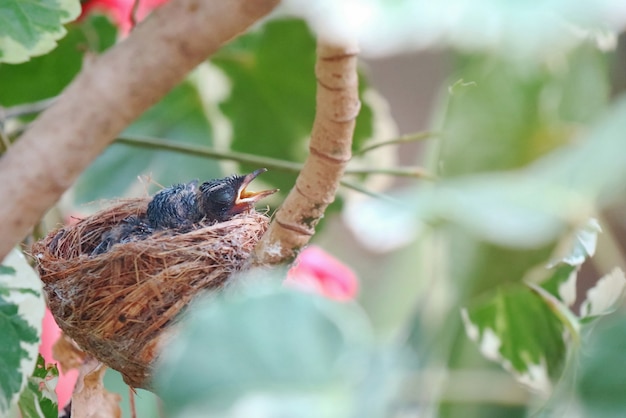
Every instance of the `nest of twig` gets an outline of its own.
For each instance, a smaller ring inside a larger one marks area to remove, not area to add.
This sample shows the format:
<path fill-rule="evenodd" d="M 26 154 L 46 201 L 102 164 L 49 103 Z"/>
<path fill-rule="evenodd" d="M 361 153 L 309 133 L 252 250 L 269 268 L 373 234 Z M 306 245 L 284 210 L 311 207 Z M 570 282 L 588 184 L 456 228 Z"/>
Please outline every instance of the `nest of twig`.
<path fill-rule="evenodd" d="M 202 290 L 222 288 L 233 273 L 241 270 L 255 245 L 267 228 L 268 217 L 253 210 L 236 216 L 228 221 L 210 225 L 201 225 L 189 232 L 161 231 L 141 240 L 116 244 L 103 254 L 90 255 L 105 233 L 130 215 L 143 216 L 150 198 L 140 198 L 125 201 L 80 221 L 74 225 L 54 231 L 33 246 L 32 253 L 37 262 L 49 306 L 60 328 L 86 352 L 122 374 L 126 383 L 133 387 L 149 388 L 153 365 L 158 353 L 158 346 L 163 342 L 181 310 Z"/>

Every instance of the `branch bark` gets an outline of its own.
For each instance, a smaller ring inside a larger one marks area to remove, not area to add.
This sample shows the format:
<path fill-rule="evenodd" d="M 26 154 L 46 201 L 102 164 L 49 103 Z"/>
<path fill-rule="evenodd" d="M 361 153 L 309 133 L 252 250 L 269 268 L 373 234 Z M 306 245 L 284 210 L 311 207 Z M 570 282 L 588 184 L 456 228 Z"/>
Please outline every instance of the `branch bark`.
<path fill-rule="evenodd" d="M 149 19 L 134 30 L 131 36 L 102 55 L 85 61 L 84 69 L 59 97 L 55 103 L 41 115 L 11 148 L 0 159 L 0 217 L 2 237 L 0 241 L 0 260 L 27 235 L 29 231 L 89 164 L 128 124 L 156 102 L 185 77 L 185 75 L 220 46 L 272 10 L 279 0 L 231 0 L 227 1 L 189 0 L 173 0 L 156 11 Z"/>
<path fill-rule="evenodd" d="M 327 206 L 333 201 L 342 176 L 351 157 L 351 150 L 355 121 L 360 109 L 358 94 L 357 56 L 358 49 L 355 44 L 334 44 L 319 38 L 318 42 L 316 71 L 317 83 L 316 112 L 309 149 L 310 153 L 294 185 L 280 209 L 276 212 L 275 217 L 268 230 L 256 246 L 252 261 L 252 265 L 266 265 L 279 264 L 292 261 L 302 247 L 306 245 L 315 231 L 315 227 L 322 217 Z"/>

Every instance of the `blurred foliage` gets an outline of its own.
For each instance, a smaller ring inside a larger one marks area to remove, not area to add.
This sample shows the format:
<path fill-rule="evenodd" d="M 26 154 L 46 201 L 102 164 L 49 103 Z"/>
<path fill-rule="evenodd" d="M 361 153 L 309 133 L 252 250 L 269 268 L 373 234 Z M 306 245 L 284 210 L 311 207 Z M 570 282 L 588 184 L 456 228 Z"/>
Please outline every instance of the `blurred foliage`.
<path fill-rule="evenodd" d="M 253 285 L 240 289 L 237 293 L 209 297 L 195 305 L 176 341 L 169 348 L 158 370 L 157 383 L 158 391 L 172 416 L 245 416 L 357 417 L 380 416 L 382 401 L 387 396 L 388 370 L 376 366 L 377 357 L 372 349 L 372 335 L 364 316 L 357 306 L 335 302 L 316 296 L 270 286 Z M 368 393 L 359 393 L 366 385 Z"/>
<path fill-rule="evenodd" d="M 512 169 L 522 167 L 539 157 L 569 142 L 583 124 L 591 122 L 601 114 L 607 103 L 609 91 L 606 57 L 602 52 L 590 45 L 585 45 L 570 53 L 567 60 L 552 67 L 546 65 L 532 68 L 521 68 L 501 57 L 490 55 L 458 56 L 456 71 L 451 80 L 463 80 L 462 84 L 457 83 L 452 85 L 442 127 L 444 134 L 440 156 L 443 164 L 440 174 L 448 177 L 480 172 Z"/>
<path fill-rule="evenodd" d="M 16 0 L 4 0 L 0 8 L 0 19 L 3 23 L 0 27 L 0 62 L 17 63 L 27 61 L 30 57 L 45 54 L 57 46 L 55 41 L 67 34 L 63 24 L 75 19 L 80 14 L 80 4 L 78 0 L 41 0 L 36 2 Z"/>
<path fill-rule="evenodd" d="M 584 350 L 581 354 L 579 369 L 579 377 L 577 381 L 577 391 L 587 416 L 601 417 L 605 418 L 622 417 L 626 408 L 626 403 L 624 399 L 624 392 L 626 388 L 626 367 L 624 367 L 624 354 L 626 350 L 626 317 L 622 311 L 617 315 L 608 317 L 588 327 L 586 331 L 587 339 Z"/>
<path fill-rule="evenodd" d="M 579 197 L 544 180 L 543 173 L 526 170 L 511 171 L 527 166 L 545 155 L 560 154 L 575 137 L 576 130 L 565 128 L 574 122 L 591 122 L 607 101 L 608 84 L 605 72 L 605 56 L 596 51 L 590 54 L 585 46 L 582 51 L 573 52 L 568 61 L 555 70 L 545 67 L 522 71 L 511 63 L 491 56 L 465 58 L 458 73 L 452 79 L 464 79 L 464 86 L 452 85 L 448 102 L 442 109 L 442 143 L 434 153 L 443 176 L 455 178 L 421 190 L 414 198 L 422 219 L 451 221 L 462 228 L 445 228 L 451 252 L 457 256 L 450 264 L 452 282 L 470 286 L 465 298 L 510 280 L 520 280 L 529 269 L 549 257 L 554 240 L 568 228 L 585 221 L 589 213 L 585 206 L 572 207 Z M 569 111 L 572 107 L 565 99 L 578 87 L 578 96 L 587 98 L 588 83 L 601 92 L 580 103 L 576 112 Z M 585 83 L 574 83 L 581 59 L 588 61 L 583 67 L 588 75 Z M 551 166 L 544 169 L 557 171 L 559 167 Z M 529 251 L 519 251 L 519 246 L 528 247 Z"/>
<path fill-rule="evenodd" d="M 591 38 L 604 48 L 614 40 L 612 30 L 619 30 L 625 25 L 621 0 L 531 0 L 520 2 L 489 0 L 442 0 L 435 2 L 407 0 L 363 0 L 345 3 L 332 0 L 319 0 L 313 8 L 307 0 L 284 0 L 284 6 L 289 13 L 304 17 L 318 32 L 357 39 L 364 54 L 380 56 L 428 48 L 451 47 L 461 51 L 476 53 L 488 53 L 505 57 L 521 66 L 558 59 L 572 49 Z"/>
<path fill-rule="evenodd" d="M 527 383 L 530 373 L 558 376 L 571 341 L 562 339 L 562 329 L 569 319 L 560 317 L 562 307 L 553 307 L 529 290 L 510 283 L 523 281 L 539 265 L 549 263 L 558 241 L 586 222 L 598 190 L 622 175 L 621 170 L 602 170 L 601 165 L 612 167 L 626 162 L 617 151 L 622 107 L 618 105 L 613 116 L 605 116 L 609 88 L 605 55 L 585 44 L 557 66 L 518 66 L 508 60 L 491 55 L 461 56 L 448 91 L 448 99 L 440 109 L 442 142 L 433 146 L 431 158 L 440 175 L 451 178 L 416 191 L 408 201 L 421 222 L 436 228 L 434 235 L 446 248 L 434 271 L 446 271 L 445 285 L 449 292 L 451 315 L 442 327 L 428 337 L 450 348 L 435 354 L 453 370 L 485 367 L 484 361 L 474 356 L 475 348 L 467 345 L 457 308 L 467 306 L 471 322 L 481 322 L 478 328 L 467 328 L 490 359 L 499 359 Z M 504 411 L 495 404 L 453 401 L 442 403 L 438 413 L 442 417 L 498 416 Z M 583 151 L 594 168 L 587 179 L 578 173 Z M 424 325 L 418 316 L 415 338 L 424 338 Z M 585 149 L 570 144 L 586 133 Z M 522 405 L 516 412 L 508 410 L 506 416 L 525 415 Z M 582 128 L 593 122 L 597 129 L 589 131 Z M 545 361 L 540 368 L 528 367 Z M 494 294 L 501 297 L 489 299 Z"/>

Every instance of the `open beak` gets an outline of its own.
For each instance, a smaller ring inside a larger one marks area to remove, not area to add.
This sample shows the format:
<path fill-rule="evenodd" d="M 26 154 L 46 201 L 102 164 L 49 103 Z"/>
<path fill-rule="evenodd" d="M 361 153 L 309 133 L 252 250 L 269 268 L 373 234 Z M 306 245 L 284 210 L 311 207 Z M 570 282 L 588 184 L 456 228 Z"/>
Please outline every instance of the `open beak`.
<path fill-rule="evenodd" d="M 279 191 L 279 189 L 268 190 L 256 192 L 248 191 L 247 186 L 259 175 L 267 171 L 267 168 L 261 168 L 245 176 L 239 188 L 238 193 L 232 212 L 238 213 L 248 209 L 262 199 Z"/>

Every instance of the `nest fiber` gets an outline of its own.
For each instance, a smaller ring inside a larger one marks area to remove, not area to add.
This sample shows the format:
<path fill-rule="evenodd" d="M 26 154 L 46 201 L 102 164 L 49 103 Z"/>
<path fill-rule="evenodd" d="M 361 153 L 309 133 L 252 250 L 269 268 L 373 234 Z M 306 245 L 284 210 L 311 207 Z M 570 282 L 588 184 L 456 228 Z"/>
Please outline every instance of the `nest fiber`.
<path fill-rule="evenodd" d="M 189 232 L 161 231 L 141 240 L 113 245 L 107 252 L 94 256 L 90 255 L 105 233 L 129 216 L 144 216 L 150 198 L 140 198 L 120 202 L 112 207 L 80 221 L 74 225 L 54 231 L 33 246 L 32 253 L 37 262 L 49 306 L 60 328 L 86 352 L 122 374 L 126 383 L 133 387 L 149 388 L 154 362 L 171 326 L 183 308 L 202 290 L 221 288 L 233 273 L 241 270 L 255 245 L 267 228 L 268 217 L 255 211 L 238 215 L 227 221 L 211 225 L 201 225 Z"/>

